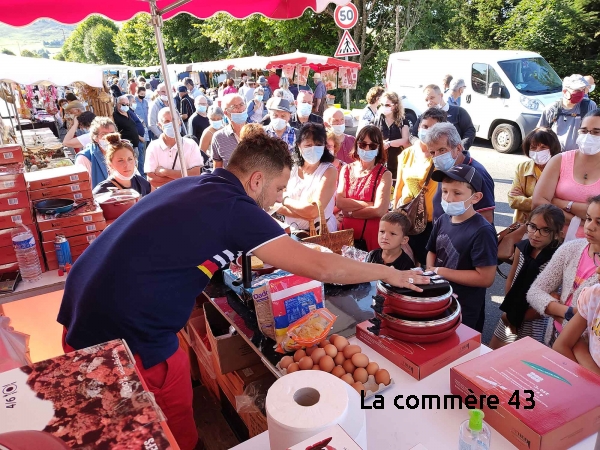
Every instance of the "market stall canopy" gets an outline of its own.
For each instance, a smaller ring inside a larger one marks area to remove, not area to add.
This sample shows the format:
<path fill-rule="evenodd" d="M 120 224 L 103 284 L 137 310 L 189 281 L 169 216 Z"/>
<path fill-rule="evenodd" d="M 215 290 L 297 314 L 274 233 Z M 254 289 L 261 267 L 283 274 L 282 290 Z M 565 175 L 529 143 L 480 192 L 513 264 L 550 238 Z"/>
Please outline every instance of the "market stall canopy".
<path fill-rule="evenodd" d="M 268 58 L 268 63 L 265 67 L 266 69 L 275 68 L 280 68 L 285 65 L 291 64 L 308 65 L 314 71 L 319 72 L 327 70 L 336 69 L 343 67 L 360 69 L 361 65 L 358 63 L 325 56 L 304 53 L 297 51 L 292 53 L 274 56 Z"/>
<path fill-rule="evenodd" d="M 132 0 L 122 0 L 115 4 L 111 2 L 82 2 L 78 0 L 63 0 L 59 1 L 37 0 L 21 0 L 17 2 L 6 0 L 0 0 L 0 7 L 2 11 L 0 22 L 13 26 L 25 26 L 40 18 L 53 19 L 62 23 L 73 24 L 83 21 L 88 15 L 99 14 L 116 21 L 127 21 L 140 12 L 150 12 L 150 7 L 148 1 Z M 345 6 L 350 0 L 231 0 L 227 2 L 210 2 L 203 0 L 176 1 L 173 8 L 163 14 L 165 19 L 180 13 L 185 12 L 202 19 L 208 18 L 220 12 L 225 12 L 237 18 L 244 18 L 257 13 L 273 19 L 290 19 L 300 17 L 306 9 L 311 9 L 318 13 L 323 11 L 329 3 Z M 173 6 L 173 0 L 158 0 L 157 5 L 160 10 Z"/>
<path fill-rule="evenodd" d="M 34 58 L 15 56 L 0 54 L 0 81 L 13 82 L 25 85 L 30 85 L 39 84 L 46 85 L 67 86 L 77 82 L 81 82 L 93 87 L 103 88 L 103 70 L 101 66 L 54 60 L 42 58 Z"/>
<path fill-rule="evenodd" d="M 255 55 L 253 56 L 229 59 L 225 60 L 205 62 L 196 63 L 192 64 L 191 70 L 195 71 L 212 72 L 221 72 L 233 70 L 238 70 L 242 71 L 247 70 L 261 70 L 266 68 L 269 58 Z"/>

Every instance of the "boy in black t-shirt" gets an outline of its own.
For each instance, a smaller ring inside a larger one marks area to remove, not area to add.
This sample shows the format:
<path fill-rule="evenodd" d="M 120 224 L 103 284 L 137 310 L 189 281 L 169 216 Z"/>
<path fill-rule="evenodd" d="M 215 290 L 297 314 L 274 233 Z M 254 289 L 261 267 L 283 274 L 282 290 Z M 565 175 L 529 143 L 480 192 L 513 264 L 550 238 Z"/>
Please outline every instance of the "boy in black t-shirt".
<path fill-rule="evenodd" d="M 382 217 L 380 221 L 378 237 L 378 243 L 381 248 L 370 252 L 367 257 L 366 262 L 386 265 L 391 266 L 399 270 L 409 270 L 415 266 L 413 260 L 402 250 L 402 246 L 408 243 L 408 238 L 407 233 L 411 226 L 410 220 L 405 215 L 398 212 L 389 212 Z"/>
<path fill-rule="evenodd" d="M 494 227 L 482 216 L 474 210 L 474 205 L 483 198 L 482 189 L 483 182 L 482 177 L 474 167 L 467 165 L 457 165 L 445 172 L 436 170 L 431 179 L 442 183 L 442 206 L 445 212 L 435 223 L 427 246 L 428 254 L 426 260 L 427 269 L 437 273 L 449 281 L 458 298 L 462 311 L 462 323 L 482 333 L 485 317 L 485 302 L 486 288 L 491 286 L 494 281 L 497 262 L 497 240 Z"/>

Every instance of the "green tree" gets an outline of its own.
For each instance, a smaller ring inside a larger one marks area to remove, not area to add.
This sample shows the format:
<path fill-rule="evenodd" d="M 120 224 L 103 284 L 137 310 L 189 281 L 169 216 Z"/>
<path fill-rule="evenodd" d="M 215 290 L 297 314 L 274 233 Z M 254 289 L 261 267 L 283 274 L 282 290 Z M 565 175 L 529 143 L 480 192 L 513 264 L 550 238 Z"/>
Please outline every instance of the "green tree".
<path fill-rule="evenodd" d="M 91 50 L 92 45 L 88 37 L 87 54 L 86 51 L 86 37 L 94 33 L 94 29 L 98 26 L 103 26 L 103 30 L 100 34 L 105 34 L 104 27 L 110 30 L 115 34 L 118 32 L 118 28 L 114 22 L 98 15 L 94 15 L 89 17 L 78 25 L 66 40 L 62 48 L 62 52 L 66 60 L 75 62 L 90 63 L 94 62 L 90 56 L 96 57 L 95 52 Z M 102 57 L 107 55 L 101 51 Z"/>
<path fill-rule="evenodd" d="M 156 41 L 153 29 L 150 24 L 150 15 L 146 13 L 140 13 L 127 22 L 125 22 L 114 38 L 115 46 L 115 50 L 125 64 L 136 66 L 155 65 L 159 63 Z"/>
<path fill-rule="evenodd" d="M 39 57 L 46 59 L 49 59 L 50 56 L 47 50 L 43 49 L 39 49 L 38 51 L 37 49 L 37 55 L 38 53 Z"/>
<path fill-rule="evenodd" d="M 221 45 L 212 41 L 209 37 L 204 34 L 205 21 L 196 18 L 186 13 L 176 15 L 176 16 L 164 22 L 163 33 L 166 55 L 169 63 L 184 63 L 217 60 L 224 56 Z"/>
<path fill-rule="evenodd" d="M 58 52 L 60 53 L 55 54 L 53 58 L 55 60 L 64 61 L 66 60 L 64 54 L 62 52 Z"/>
<path fill-rule="evenodd" d="M 121 59 L 116 53 L 114 39 L 117 33 L 113 29 L 101 24 L 99 24 L 92 28 L 90 32 L 84 37 L 84 52 L 88 62 L 98 64 L 121 63 Z"/>
<path fill-rule="evenodd" d="M 40 58 L 41 58 L 41 55 L 36 52 L 26 49 L 25 49 L 21 51 L 21 56 L 25 57 Z"/>
<path fill-rule="evenodd" d="M 0 53 L 3 54 L 9 55 L 16 56 L 15 53 L 5 48 L 4 47 L 1 51 L 0 49 Z"/>

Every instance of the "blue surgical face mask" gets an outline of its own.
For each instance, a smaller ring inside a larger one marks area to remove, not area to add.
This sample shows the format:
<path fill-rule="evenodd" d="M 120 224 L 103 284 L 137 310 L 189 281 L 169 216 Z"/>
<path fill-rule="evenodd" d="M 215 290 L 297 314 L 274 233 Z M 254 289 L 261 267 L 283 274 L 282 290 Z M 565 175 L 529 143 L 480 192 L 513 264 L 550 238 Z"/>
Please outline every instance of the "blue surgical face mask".
<path fill-rule="evenodd" d="M 446 171 L 453 167 L 456 161 L 456 158 L 453 158 L 451 152 L 448 152 L 433 158 L 435 168 L 442 171 Z"/>
<path fill-rule="evenodd" d="M 221 129 L 224 125 L 222 120 L 215 121 L 211 120 L 210 119 L 210 124 L 213 128 L 217 130 Z"/>
<path fill-rule="evenodd" d="M 419 140 L 423 142 L 425 138 L 428 133 L 428 130 L 426 129 L 419 129 L 418 132 L 418 136 Z"/>
<path fill-rule="evenodd" d="M 311 146 L 313 147 L 300 148 L 303 159 L 310 164 L 315 164 L 320 161 L 322 157 L 324 152 L 325 146 Z"/>
<path fill-rule="evenodd" d="M 280 118 L 273 118 L 270 122 L 274 130 L 279 131 L 286 129 L 287 123 L 284 119 Z"/>
<path fill-rule="evenodd" d="M 311 114 L 312 110 L 312 105 L 308 103 L 301 103 L 298 107 L 298 114 L 303 117 L 307 117 Z"/>
<path fill-rule="evenodd" d="M 127 112 L 129 110 L 129 106 L 127 105 L 120 105 L 120 110 L 123 112 Z"/>
<path fill-rule="evenodd" d="M 240 124 L 245 124 L 247 120 L 248 116 L 247 112 L 245 111 L 241 113 L 231 113 L 231 121 L 239 125 Z"/>
<path fill-rule="evenodd" d="M 465 213 L 472 205 L 471 203 L 467 208 L 465 205 L 465 201 L 453 202 L 447 202 L 442 197 L 441 201 L 441 205 L 446 214 L 450 216 L 459 216 Z M 470 198 L 466 200 L 469 200 L 472 198 L 474 194 Z"/>
<path fill-rule="evenodd" d="M 343 134 L 345 130 L 345 124 L 340 124 L 342 125 L 332 125 L 332 127 L 331 127 L 335 135 L 339 136 Z"/>
<path fill-rule="evenodd" d="M 374 160 L 377 156 L 379 152 L 379 150 L 368 150 L 358 149 L 358 154 L 360 159 L 365 162 L 370 162 Z"/>
<path fill-rule="evenodd" d="M 163 133 L 167 136 L 171 138 L 175 138 L 175 131 L 173 125 L 173 123 L 165 123 L 167 124 L 163 124 L 162 129 Z"/>
<path fill-rule="evenodd" d="M 205 105 L 198 105 L 196 109 L 198 113 L 206 113 L 207 109 L 207 106 Z"/>
<path fill-rule="evenodd" d="M 134 110 L 137 108 L 137 103 L 132 103 L 131 105 L 131 109 Z"/>

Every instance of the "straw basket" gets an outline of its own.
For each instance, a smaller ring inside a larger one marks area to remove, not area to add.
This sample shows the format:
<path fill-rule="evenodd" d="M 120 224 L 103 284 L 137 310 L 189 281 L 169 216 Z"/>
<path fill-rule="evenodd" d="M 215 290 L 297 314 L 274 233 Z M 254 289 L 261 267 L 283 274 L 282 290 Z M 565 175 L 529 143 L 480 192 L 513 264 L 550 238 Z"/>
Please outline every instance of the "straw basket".
<path fill-rule="evenodd" d="M 309 229 L 310 237 L 304 239 L 301 241 L 321 245 L 330 249 L 335 253 L 340 254 L 343 246 L 353 246 L 354 240 L 354 230 L 352 229 L 331 232 L 328 230 L 327 223 L 322 206 L 319 202 L 314 203 L 318 207 L 321 227 L 321 234 L 318 235 L 314 224 L 314 220 L 309 220 Z"/>

